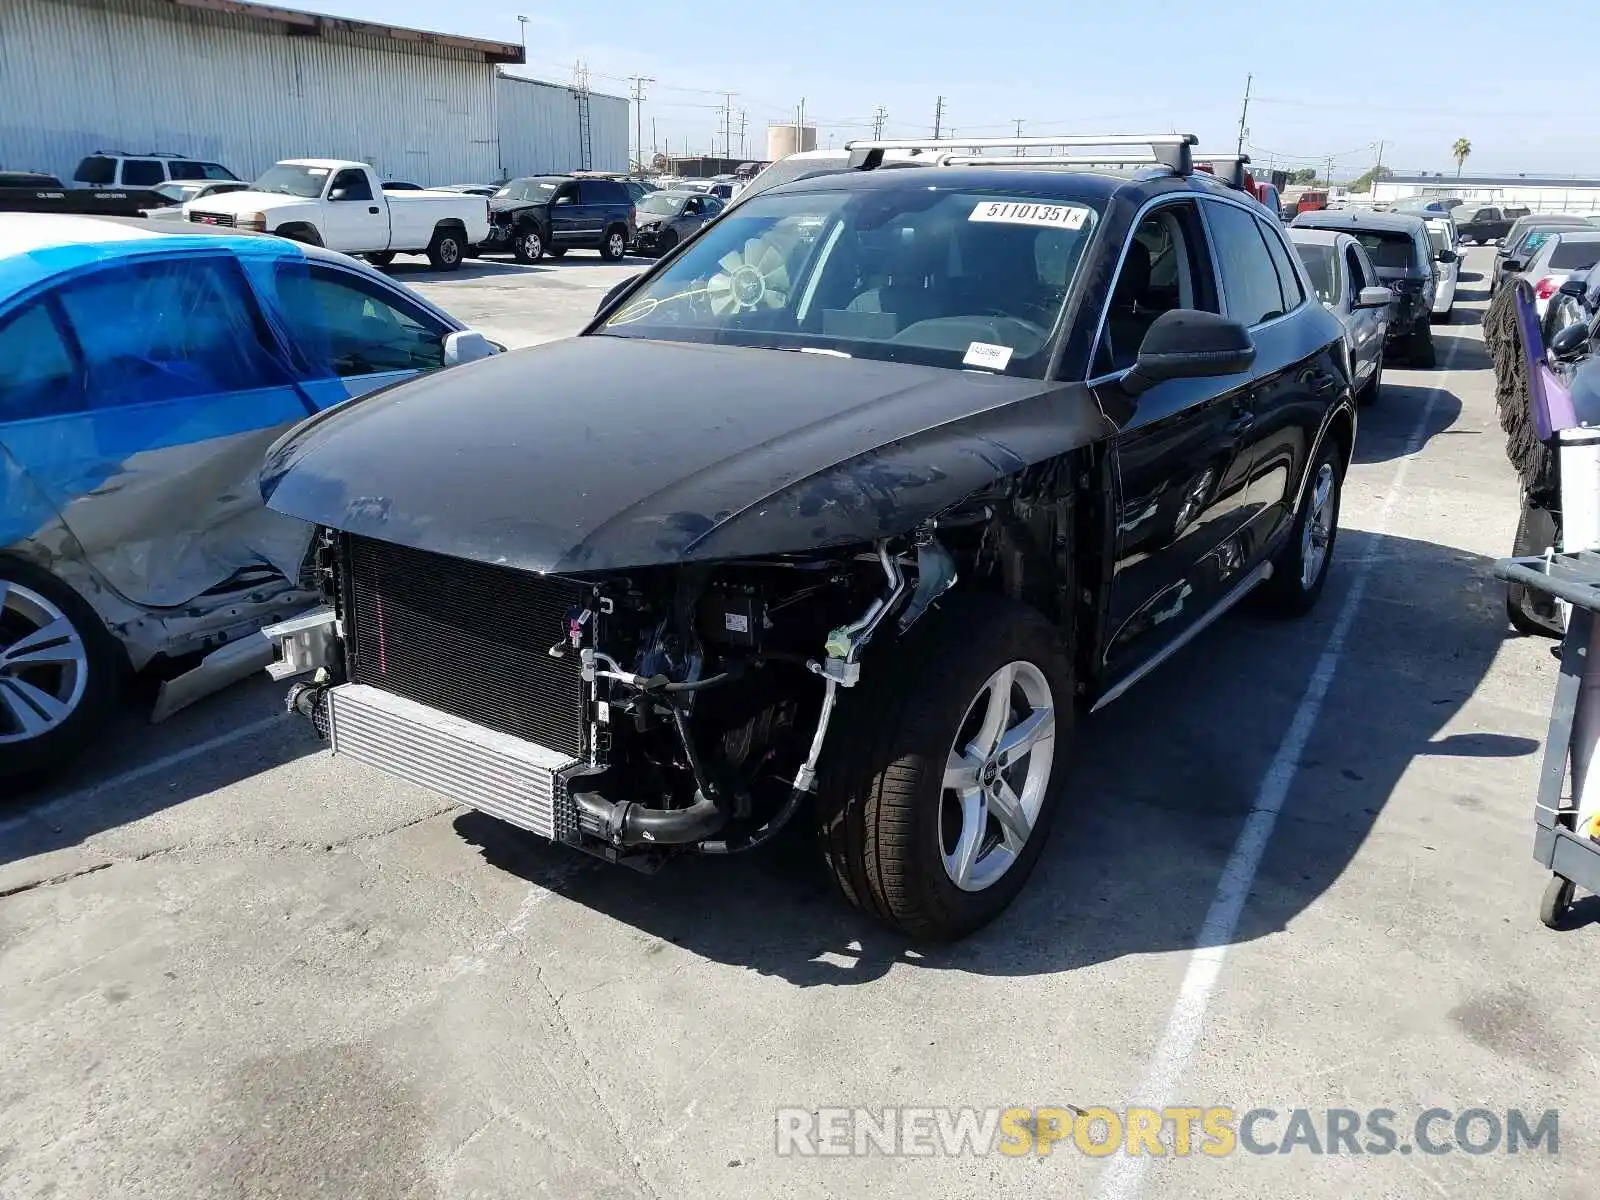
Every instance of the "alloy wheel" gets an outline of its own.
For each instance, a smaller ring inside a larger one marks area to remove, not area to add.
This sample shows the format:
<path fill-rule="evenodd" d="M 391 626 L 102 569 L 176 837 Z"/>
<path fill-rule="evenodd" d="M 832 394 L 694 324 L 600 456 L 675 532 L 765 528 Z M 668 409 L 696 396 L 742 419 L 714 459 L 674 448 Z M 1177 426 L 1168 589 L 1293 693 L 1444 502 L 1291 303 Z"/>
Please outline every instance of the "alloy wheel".
<path fill-rule="evenodd" d="M 1053 695 L 1043 671 L 1028 661 L 1014 661 L 994 672 L 971 702 L 946 761 L 938 824 L 941 857 L 951 882 L 964 891 L 981 892 L 996 883 L 1021 856 L 1037 822 L 1050 781 L 1056 743 L 1056 718 Z"/>
<path fill-rule="evenodd" d="M 80 632 L 62 610 L 44 596 L 20 584 L 0 579 L 0 744 L 25 741 L 44 736 L 67 720 L 82 701 L 88 679 L 88 652 Z"/>
<path fill-rule="evenodd" d="M 1309 508 L 1302 535 L 1301 586 L 1308 591 L 1316 584 L 1325 563 L 1333 531 L 1335 473 L 1332 463 L 1323 462 L 1315 477 L 1309 499 Z"/>
<path fill-rule="evenodd" d="M 542 239 L 537 232 L 530 232 L 523 235 L 522 240 L 522 246 L 525 256 L 532 261 L 541 257 L 543 250 Z"/>
<path fill-rule="evenodd" d="M 623 257 L 626 246 L 624 237 L 619 233 L 612 233 L 608 240 L 609 254 L 614 258 L 619 259 Z"/>

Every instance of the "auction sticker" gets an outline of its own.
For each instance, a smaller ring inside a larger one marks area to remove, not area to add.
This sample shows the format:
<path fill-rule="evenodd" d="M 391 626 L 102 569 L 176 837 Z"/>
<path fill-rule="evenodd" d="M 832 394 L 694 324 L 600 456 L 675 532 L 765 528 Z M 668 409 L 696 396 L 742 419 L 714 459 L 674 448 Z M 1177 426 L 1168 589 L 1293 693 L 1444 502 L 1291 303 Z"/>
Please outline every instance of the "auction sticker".
<path fill-rule="evenodd" d="M 972 342 L 963 359 L 963 365 L 978 366 L 1002 371 L 1006 368 L 1013 353 L 1013 348 L 1007 346 L 977 342 Z"/>
<path fill-rule="evenodd" d="M 986 201 L 978 203 L 969 216 L 969 221 L 1003 223 L 1079 230 L 1084 224 L 1089 211 L 1085 208 L 1071 205 L 1056 205 L 1022 201 Z"/>

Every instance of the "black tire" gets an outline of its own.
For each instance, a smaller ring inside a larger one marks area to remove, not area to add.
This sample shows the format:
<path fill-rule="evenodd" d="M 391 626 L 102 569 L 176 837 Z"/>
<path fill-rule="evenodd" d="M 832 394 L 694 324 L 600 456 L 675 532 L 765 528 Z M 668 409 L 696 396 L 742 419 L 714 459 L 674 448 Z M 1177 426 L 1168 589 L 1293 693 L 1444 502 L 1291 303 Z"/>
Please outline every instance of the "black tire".
<path fill-rule="evenodd" d="M 1436 365 L 1436 351 L 1430 321 L 1424 320 L 1419 322 L 1409 338 L 1407 357 L 1409 365 L 1422 369 L 1433 369 Z"/>
<path fill-rule="evenodd" d="M 276 231 L 277 235 L 296 242 L 319 247 L 323 246 L 324 242 L 319 232 L 314 226 L 304 225 L 291 225 Z"/>
<path fill-rule="evenodd" d="M 1324 588 L 1335 554 L 1345 466 L 1341 448 L 1331 438 L 1326 440 L 1306 477 L 1297 515 L 1288 539 L 1272 559 L 1273 574 L 1257 591 L 1257 607 L 1270 614 L 1282 617 L 1298 617 L 1307 613 L 1314 607 Z M 1324 468 L 1331 468 L 1331 508 L 1327 513 L 1325 550 L 1320 565 L 1309 582 L 1305 579 L 1308 547 L 1306 533 L 1315 509 L 1313 498 Z"/>
<path fill-rule="evenodd" d="M 625 257 L 627 242 L 627 233 L 625 228 L 620 225 L 607 230 L 599 248 L 600 257 L 606 261 L 620 261 Z"/>
<path fill-rule="evenodd" d="M 1377 403 L 1381 389 L 1381 379 L 1383 367 L 1381 355 L 1369 380 L 1356 395 L 1357 404 L 1363 407 L 1369 407 Z"/>
<path fill-rule="evenodd" d="M 997 597 L 975 595 L 952 599 L 924 617 L 904 642 L 867 657 L 860 686 L 845 694 L 832 726 L 835 739 L 825 763 L 819 796 L 820 835 L 824 857 L 846 898 L 915 939 L 950 940 L 969 934 L 994 919 L 1021 891 L 1046 841 L 1066 770 L 1074 708 L 1071 654 L 1054 626 L 1035 609 Z M 944 865 L 944 775 L 949 754 L 995 671 L 1015 661 L 1029 663 L 1048 687 L 1055 714 L 1054 755 L 1038 812 L 1025 842 L 1007 869 L 981 891 L 958 888 Z"/>
<path fill-rule="evenodd" d="M 1567 915 L 1571 907 L 1575 891 L 1574 883 L 1558 875 L 1552 875 L 1541 896 L 1539 915 L 1540 920 L 1547 928 L 1559 931 L 1565 927 Z"/>
<path fill-rule="evenodd" d="M 465 256 L 466 240 L 462 233 L 457 230 L 448 227 L 437 229 L 426 251 L 430 265 L 435 271 L 452 272 L 460 269 Z"/>
<path fill-rule="evenodd" d="M 372 252 L 363 256 L 372 265 L 381 269 L 389 267 L 396 256 L 394 251 Z"/>
<path fill-rule="evenodd" d="M 5 661 L 6 649 L 27 633 L 28 618 L 19 615 L 29 592 L 55 608 L 66 618 L 84 653 L 83 685 L 69 714 L 52 728 L 37 737 L 0 741 L 0 796 L 23 784 L 37 779 L 86 750 L 120 698 L 127 676 L 126 659 L 121 648 L 89 605 L 75 592 L 47 572 L 17 559 L 0 558 L 0 594 L 9 592 L 12 609 L 0 607 L 0 688 L 8 692 L 0 701 L 0 740 L 22 732 L 8 701 L 21 699 L 20 691 L 4 681 L 18 679 L 35 689 L 54 692 L 57 685 L 73 690 L 62 668 L 18 667 Z"/>
<path fill-rule="evenodd" d="M 1561 638 L 1565 635 L 1554 597 L 1508 582 L 1505 594 L 1505 608 L 1508 621 L 1517 632 L 1529 636 Z M 1532 506 L 1523 498 L 1512 549 L 1512 557 L 1524 557 L 1542 554 L 1546 548 L 1557 545 L 1558 533 L 1554 517 L 1547 509 Z"/>
<path fill-rule="evenodd" d="M 660 258 L 674 250 L 679 243 L 679 237 L 675 231 L 669 229 L 661 236 L 656 245 L 655 257 Z"/>
<path fill-rule="evenodd" d="M 546 243 L 542 230 L 535 224 L 528 223 L 518 228 L 513 233 L 512 246 L 514 257 L 519 263 L 535 263 L 546 254 Z"/>
<path fill-rule="evenodd" d="M 546 256 L 553 259 L 561 259 L 565 257 L 568 252 L 568 247 L 550 247 L 545 250 Z"/>
<path fill-rule="evenodd" d="M 1442 312 L 1430 312 L 1429 317 L 1429 323 L 1435 325 L 1445 325 L 1451 323 L 1453 312 L 1453 304 L 1452 307 Z"/>

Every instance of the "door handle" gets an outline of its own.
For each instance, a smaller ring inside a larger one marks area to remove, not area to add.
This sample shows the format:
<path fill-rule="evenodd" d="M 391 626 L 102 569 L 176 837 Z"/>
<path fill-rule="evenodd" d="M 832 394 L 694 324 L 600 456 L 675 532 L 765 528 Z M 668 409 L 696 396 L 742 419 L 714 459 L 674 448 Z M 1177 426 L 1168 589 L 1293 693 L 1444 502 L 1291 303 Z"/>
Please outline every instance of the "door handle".
<path fill-rule="evenodd" d="M 380 209 L 376 206 L 369 206 L 368 210 L 369 214 L 375 215 L 379 214 Z"/>
<path fill-rule="evenodd" d="M 1312 373 L 1307 377 L 1307 381 L 1311 386 L 1313 393 L 1320 396 L 1329 394 L 1338 387 L 1338 378 L 1331 373 L 1319 370 Z"/>

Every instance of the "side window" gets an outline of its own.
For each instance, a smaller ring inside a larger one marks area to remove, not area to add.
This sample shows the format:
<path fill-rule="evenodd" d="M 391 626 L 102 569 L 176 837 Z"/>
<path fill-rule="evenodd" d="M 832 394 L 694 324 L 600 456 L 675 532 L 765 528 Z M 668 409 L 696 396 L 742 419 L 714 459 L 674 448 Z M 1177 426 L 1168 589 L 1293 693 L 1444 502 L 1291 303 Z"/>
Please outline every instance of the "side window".
<path fill-rule="evenodd" d="M 1345 254 L 1346 273 L 1348 277 L 1351 297 L 1353 300 L 1365 286 L 1373 286 L 1361 253 L 1354 245 L 1347 247 Z"/>
<path fill-rule="evenodd" d="M 284 372 L 266 347 L 252 292 L 237 264 L 230 257 L 168 257 L 110 267 L 63 286 L 56 294 L 69 327 L 84 355 L 90 408 L 106 408 L 261 388 L 285 382 Z M 123 319 L 130 310 L 139 314 L 137 322 Z"/>
<path fill-rule="evenodd" d="M 1257 217 L 1258 227 L 1271 255 L 1278 277 L 1285 312 L 1293 311 L 1304 302 L 1305 294 L 1287 249 L 1283 244 L 1283 236 Z"/>
<path fill-rule="evenodd" d="M 232 172 L 217 163 L 201 163 L 196 165 L 200 168 L 200 177 L 210 180 L 232 181 L 236 179 Z"/>
<path fill-rule="evenodd" d="M 1248 326 L 1253 326 L 1282 315 L 1286 310 L 1276 267 L 1255 218 L 1240 207 L 1221 202 L 1207 202 L 1207 220 L 1211 230 L 1227 303 L 1227 316 Z"/>
<path fill-rule="evenodd" d="M 685 215 L 699 215 L 703 212 L 702 201 L 700 197 L 692 197 L 685 201 L 684 210 Z"/>
<path fill-rule="evenodd" d="M 174 160 L 169 163 L 170 178 L 174 180 L 183 180 L 200 179 L 205 177 L 202 164 L 195 162 Z"/>
<path fill-rule="evenodd" d="M 152 187 L 166 181 L 166 176 L 161 162 L 157 160 L 141 159 L 125 159 L 122 165 L 122 185 L 129 187 Z"/>
<path fill-rule="evenodd" d="M 715 197 L 708 197 L 704 203 L 704 211 L 708 214 L 714 214 L 721 211 L 725 204 L 725 200 Z"/>
<path fill-rule="evenodd" d="M 0 323 L 0 426 L 10 422 L 70 414 L 84 409 L 84 398 L 74 356 L 45 299 L 36 299 Z"/>
<path fill-rule="evenodd" d="M 553 205 L 562 205 L 578 203 L 578 184 L 566 184 L 558 189 L 553 201 Z"/>
<path fill-rule="evenodd" d="M 448 330 L 433 317 L 381 285 L 335 268 L 324 267 L 284 266 L 277 272 L 277 292 L 299 357 L 312 374 L 323 374 L 329 362 L 338 376 L 357 376 L 388 371 L 437 369 L 443 366 L 443 338 Z"/>
<path fill-rule="evenodd" d="M 1197 211 L 1192 201 L 1163 205 L 1145 215 L 1128 242 L 1108 306 L 1106 319 L 1091 372 L 1096 377 L 1132 367 L 1147 330 L 1162 313 L 1181 308 L 1220 312 L 1213 276 Z M 1039 263 L 1042 278 L 1056 274 L 1048 262 Z M 1072 264 L 1061 266 L 1067 278 L 1071 276 Z"/>
<path fill-rule="evenodd" d="M 343 190 L 344 194 L 341 199 L 345 201 L 371 201 L 373 196 L 369 181 L 365 172 L 355 169 L 347 169 L 339 172 L 335 177 L 329 192 L 330 199 L 335 191 Z"/>
<path fill-rule="evenodd" d="M 610 188 L 604 181 L 592 180 L 585 180 L 578 185 L 578 203 L 587 205 L 611 203 L 613 198 Z"/>

